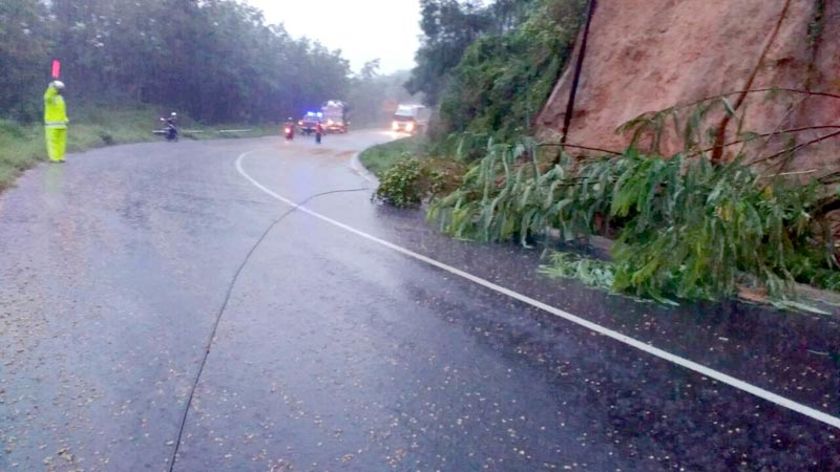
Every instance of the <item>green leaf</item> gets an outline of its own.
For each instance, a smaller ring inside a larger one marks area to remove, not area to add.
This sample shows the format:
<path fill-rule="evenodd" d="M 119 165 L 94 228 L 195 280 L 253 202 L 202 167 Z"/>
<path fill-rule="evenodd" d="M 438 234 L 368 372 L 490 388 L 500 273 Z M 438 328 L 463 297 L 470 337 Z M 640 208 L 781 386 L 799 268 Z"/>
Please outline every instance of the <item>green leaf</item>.
<path fill-rule="evenodd" d="M 733 117 L 735 117 L 736 113 L 736 111 L 727 98 L 723 97 L 721 100 L 724 106 L 726 112 L 728 116 Z"/>

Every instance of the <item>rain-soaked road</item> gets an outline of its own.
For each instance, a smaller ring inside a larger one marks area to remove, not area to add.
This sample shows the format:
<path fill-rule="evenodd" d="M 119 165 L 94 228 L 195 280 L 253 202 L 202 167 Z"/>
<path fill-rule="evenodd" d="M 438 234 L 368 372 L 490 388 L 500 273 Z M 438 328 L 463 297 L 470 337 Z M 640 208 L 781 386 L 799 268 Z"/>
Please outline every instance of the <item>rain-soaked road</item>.
<path fill-rule="evenodd" d="M 185 421 L 175 471 L 477 471 L 840 470 L 840 396 L 840 324 L 836 318 L 784 313 L 737 304 L 666 308 L 602 294 L 576 284 L 544 280 L 535 273 L 540 253 L 507 246 L 481 246 L 448 240 L 426 226 L 420 213 L 395 211 L 370 203 L 370 190 L 320 195 L 278 223 L 253 254 L 232 289 Z M 322 192 L 372 186 L 347 166 L 354 151 L 390 138 L 386 133 L 361 132 L 327 139 L 320 148 L 305 139 L 289 144 L 277 138 L 121 146 L 71 156 L 65 166 L 41 166 L 26 173 L 0 200 L 0 471 L 168 471 L 187 403 L 210 336 L 236 270 L 268 226 L 291 207 L 274 197 L 300 201 Z M 595 331 L 522 301 L 525 296 L 598 324 Z M 603 334 L 610 329 L 679 357 L 677 363 Z M 713 369 L 708 376 L 678 365 L 680 358 Z M 775 403 L 752 394 L 754 388 L 781 396 Z M 725 374 L 746 384 L 735 387 L 714 378 Z"/>

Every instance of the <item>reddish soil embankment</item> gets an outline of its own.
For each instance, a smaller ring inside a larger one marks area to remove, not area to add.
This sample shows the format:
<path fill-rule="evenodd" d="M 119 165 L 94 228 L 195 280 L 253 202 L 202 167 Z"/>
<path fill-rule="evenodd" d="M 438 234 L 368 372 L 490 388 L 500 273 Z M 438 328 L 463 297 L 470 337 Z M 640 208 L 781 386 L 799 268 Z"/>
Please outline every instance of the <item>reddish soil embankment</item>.
<path fill-rule="evenodd" d="M 788 88 L 840 95 L 840 0 L 599 0 L 594 11 L 568 136 L 568 143 L 620 150 L 627 145 L 629 137 L 616 134 L 616 128 L 640 114 L 744 89 Z M 761 133 L 828 125 L 840 125 L 840 98 L 784 92 L 729 95 L 729 101 L 744 113 L 743 129 Z M 780 157 L 764 161 L 761 166 L 775 172 L 801 172 L 803 177 L 826 177 L 840 171 L 840 135 L 794 154 L 793 160 Z M 560 80 L 538 120 L 542 137 L 557 138 L 562 130 L 576 61 L 570 61 L 571 66 Z M 836 132 L 840 129 L 824 128 L 797 132 L 771 141 L 758 140 L 749 151 L 750 159 L 761 160 L 790 145 L 793 136 L 801 144 Z M 722 111 L 709 116 L 704 125 L 711 130 L 719 128 L 725 116 Z M 727 124 L 724 142 L 736 141 L 737 119 Z M 676 151 L 682 146 L 675 132 L 666 143 L 667 150 Z M 733 145 L 722 158 L 732 157 Z"/>

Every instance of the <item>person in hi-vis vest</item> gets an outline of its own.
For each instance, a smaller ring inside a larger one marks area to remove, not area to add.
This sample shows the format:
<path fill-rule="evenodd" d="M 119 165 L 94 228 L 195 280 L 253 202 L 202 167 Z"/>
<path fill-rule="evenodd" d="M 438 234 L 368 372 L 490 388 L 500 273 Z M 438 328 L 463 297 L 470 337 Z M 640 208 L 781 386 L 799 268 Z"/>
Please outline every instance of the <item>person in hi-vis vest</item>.
<path fill-rule="evenodd" d="M 66 105 L 62 93 L 64 86 L 63 82 L 57 80 L 50 83 L 44 95 L 44 117 L 47 151 L 51 162 L 64 162 L 67 138 L 67 125 L 69 121 L 66 112 Z"/>

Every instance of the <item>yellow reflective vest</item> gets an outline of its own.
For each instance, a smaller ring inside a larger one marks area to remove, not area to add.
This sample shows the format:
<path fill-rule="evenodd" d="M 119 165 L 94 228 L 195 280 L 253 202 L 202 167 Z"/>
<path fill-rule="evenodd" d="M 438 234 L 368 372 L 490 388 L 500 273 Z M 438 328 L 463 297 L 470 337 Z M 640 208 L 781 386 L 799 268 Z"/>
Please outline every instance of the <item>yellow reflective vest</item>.
<path fill-rule="evenodd" d="M 66 106 L 63 98 L 53 86 L 49 86 L 44 95 L 44 121 L 46 127 L 61 128 L 66 128 L 69 121 L 66 112 Z"/>

